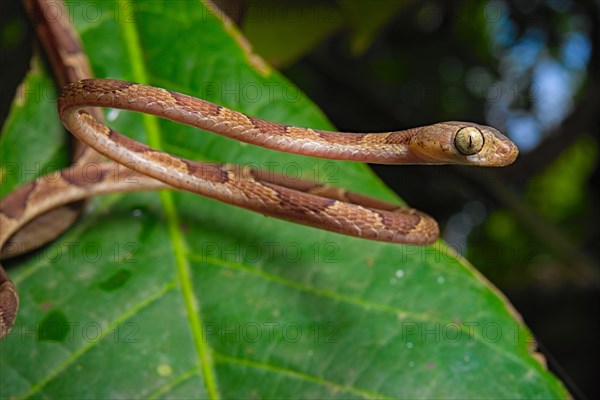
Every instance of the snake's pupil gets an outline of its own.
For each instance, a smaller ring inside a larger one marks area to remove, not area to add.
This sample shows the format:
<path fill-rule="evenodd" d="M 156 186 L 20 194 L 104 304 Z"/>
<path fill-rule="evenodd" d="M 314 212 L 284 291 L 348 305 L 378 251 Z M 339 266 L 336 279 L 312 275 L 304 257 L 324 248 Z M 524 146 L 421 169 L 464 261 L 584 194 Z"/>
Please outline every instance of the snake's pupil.
<path fill-rule="evenodd" d="M 459 130 L 456 135 L 455 140 L 455 146 L 459 152 L 465 155 L 472 155 L 477 153 L 483 148 L 484 140 L 483 134 L 475 127 L 464 127 Z"/>

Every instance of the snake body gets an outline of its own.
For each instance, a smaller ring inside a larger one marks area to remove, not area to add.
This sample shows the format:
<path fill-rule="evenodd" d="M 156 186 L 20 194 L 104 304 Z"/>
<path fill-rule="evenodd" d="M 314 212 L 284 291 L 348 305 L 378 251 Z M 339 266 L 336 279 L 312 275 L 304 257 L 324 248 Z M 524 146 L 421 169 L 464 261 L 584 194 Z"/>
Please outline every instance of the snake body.
<path fill-rule="evenodd" d="M 395 132 L 366 134 L 333 132 L 283 125 L 255 118 L 203 100 L 167 90 L 134 83 L 107 79 L 82 79 L 65 86 L 59 99 L 58 110 L 62 122 L 79 140 L 114 161 L 96 165 L 94 174 L 90 175 L 82 164 L 50 174 L 21 187 L 0 202 L 0 249 L 8 242 L 13 247 L 18 247 L 18 233 L 29 223 L 77 201 L 102 193 L 171 188 L 193 192 L 270 216 L 339 233 L 372 240 L 421 245 L 431 243 L 437 239 L 439 231 L 436 221 L 422 212 L 330 186 L 287 178 L 281 175 L 228 164 L 201 163 L 188 160 L 156 150 L 120 134 L 104 124 L 97 107 L 107 107 L 147 113 L 206 130 L 248 143 L 276 150 L 329 159 L 388 164 L 462 164 L 482 166 L 501 166 L 511 164 L 519 153 L 516 146 L 507 138 L 491 127 L 465 122 L 447 122 Z M 0 266 L 0 338 L 7 334 L 14 322 L 18 306 L 18 292 Z"/>

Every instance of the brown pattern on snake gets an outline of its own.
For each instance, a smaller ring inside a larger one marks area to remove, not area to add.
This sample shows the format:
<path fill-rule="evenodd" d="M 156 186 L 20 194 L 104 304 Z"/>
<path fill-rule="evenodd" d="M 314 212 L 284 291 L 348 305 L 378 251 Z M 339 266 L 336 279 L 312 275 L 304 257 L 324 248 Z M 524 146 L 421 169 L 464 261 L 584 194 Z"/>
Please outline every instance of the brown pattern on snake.
<path fill-rule="evenodd" d="M 14 286 L 7 275 L 1 267 L 0 269 L 0 338 L 3 338 L 9 331 L 14 324 L 16 317 L 19 305 L 18 295 L 17 294 Z"/>
<path fill-rule="evenodd" d="M 38 37 L 50 62 L 56 79 L 60 87 L 68 83 L 91 77 L 91 69 L 87 57 L 83 51 L 81 43 L 77 33 L 67 17 L 69 13 L 61 1 L 49 3 L 43 0 L 22 0 L 30 20 L 33 22 Z M 52 222 L 51 218 L 41 215 L 37 219 L 22 227 L 19 232 L 20 250 L 23 254 L 53 240 L 74 222 L 83 208 L 85 202 L 81 202 L 78 206 L 74 205 L 63 207 L 62 216 L 60 211 L 55 211 L 53 214 L 60 223 Z M 101 156 L 81 142 L 76 141 L 72 162 L 89 163 L 101 162 Z M 102 114 L 98 108 L 90 110 L 98 120 L 102 120 Z M 0 255 L 4 255 L 4 249 L 0 249 Z M 48 233 L 54 231 L 53 235 Z"/>
<path fill-rule="evenodd" d="M 440 123 L 398 132 L 388 132 L 381 135 L 331 132 L 301 128 L 294 128 L 248 116 L 202 100 L 152 87 L 111 80 L 86 80 L 67 87 L 62 97 L 61 108 L 71 105 L 112 107 L 147 113 L 218 133 L 242 141 L 281 151 L 298 152 L 302 154 L 333 159 L 391 164 L 462 164 L 484 166 L 503 166 L 511 163 L 518 154 L 515 145 L 493 128 L 471 123 L 457 122 Z M 486 146 L 475 154 L 465 155 L 456 148 L 454 141 L 456 134 L 467 127 L 477 130 Z M 301 131 L 305 132 L 304 138 L 299 135 Z M 64 114 L 63 109 L 59 109 L 60 114 Z"/>
<path fill-rule="evenodd" d="M 131 163 L 132 167 L 170 185 L 296 222 L 371 239 L 420 244 L 430 243 L 438 236 L 436 223 L 422 223 L 430 217 L 409 209 L 390 214 L 391 207 L 375 211 L 361 206 L 327 201 L 305 192 L 290 193 L 277 185 L 267 185 L 242 174 L 228 173 L 228 181 L 222 182 L 223 176 L 212 175 L 214 185 L 207 185 L 206 179 L 190 173 L 188 161 L 152 149 L 110 130 L 87 114 L 79 111 L 81 107 L 106 106 L 148 113 L 211 131 L 243 141 L 278 150 L 334 159 L 370 161 L 386 163 L 457 163 L 480 165 L 501 165 L 512 162 L 517 150 L 511 142 L 492 128 L 468 123 L 444 123 L 398 132 L 379 134 L 360 134 L 327 132 L 282 125 L 252 117 L 185 95 L 147 86 L 112 80 L 85 80 L 66 87 L 59 101 L 59 112 L 64 123 L 74 134 L 100 152 L 122 163 Z M 455 148 L 454 136 L 465 127 L 477 129 L 486 145 L 480 155 L 465 155 Z M 279 197 L 278 206 L 271 210 L 265 210 L 265 204 L 274 205 L 274 197 Z M 332 218 L 344 222 L 338 224 L 331 222 Z M 385 230 L 385 234 L 376 233 Z"/>
<path fill-rule="evenodd" d="M 513 160 L 488 157 L 497 153 L 488 149 L 515 146 L 492 128 L 466 123 L 444 123 L 405 131 L 380 134 L 360 134 L 327 132 L 282 125 L 252 117 L 188 96 L 151 87 L 110 80 L 87 80 L 68 86 L 59 100 L 59 111 L 66 126 L 77 136 L 108 156 L 121 163 L 134 162 L 133 168 L 171 185 L 270 215 L 305 224 L 370 239 L 419 244 L 431 243 L 438 235 L 437 225 L 426 215 L 410 209 L 387 205 L 377 210 L 360 205 L 340 203 L 349 199 L 342 190 L 336 196 L 341 200 L 335 201 L 319 197 L 320 192 L 310 185 L 304 188 L 287 184 L 297 191 L 255 179 L 247 174 L 229 170 L 225 181 L 223 175 L 213 174 L 208 181 L 189 169 L 190 162 L 149 148 L 113 131 L 108 135 L 101 135 L 107 128 L 93 120 L 91 116 L 77 112 L 80 107 L 95 106 L 109 106 L 152 114 L 225 135 L 248 143 L 257 144 L 278 150 L 336 159 L 402 163 L 423 162 L 486 165 L 504 164 Z M 453 139 L 457 132 L 468 126 L 478 128 L 487 141 L 486 158 L 463 154 L 454 148 Z M 358 202 L 366 200 L 357 195 L 353 199 Z"/>
<path fill-rule="evenodd" d="M 23 186 L 12 192 L 10 196 L 2 200 L 0 218 L 15 219 L 20 218 L 25 210 L 22 204 L 27 204 L 30 193 L 34 191 L 36 184 L 31 185 Z"/>

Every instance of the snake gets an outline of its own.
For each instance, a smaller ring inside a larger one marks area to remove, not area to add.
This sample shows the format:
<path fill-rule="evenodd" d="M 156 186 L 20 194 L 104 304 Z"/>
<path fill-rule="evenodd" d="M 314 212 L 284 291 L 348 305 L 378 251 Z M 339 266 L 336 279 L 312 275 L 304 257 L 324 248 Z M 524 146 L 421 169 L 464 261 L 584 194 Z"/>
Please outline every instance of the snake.
<path fill-rule="evenodd" d="M 24 241 L 27 249 L 33 247 L 27 237 L 36 231 L 35 224 L 45 217 L 51 226 L 57 211 L 66 212 L 83 200 L 105 193 L 168 189 L 188 191 L 268 216 L 342 234 L 370 240 L 415 245 L 426 245 L 435 242 L 439 235 L 439 226 L 431 216 L 410 207 L 387 202 L 342 188 L 298 179 L 245 166 L 193 161 L 155 149 L 134 140 L 110 128 L 102 118 L 101 108 L 120 109 L 153 115 L 254 145 L 279 151 L 326 159 L 382 164 L 452 164 L 493 167 L 510 165 L 518 156 L 518 149 L 512 141 L 492 127 L 469 122 L 448 121 L 394 132 L 374 133 L 333 132 L 270 122 L 198 98 L 161 88 L 119 80 L 94 78 L 76 79 L 90 73 L 84 68 L 66 78 L 57 106 L 62 124 L 84 145 L 79 152 L 78 162 L 71 167 L 42 176 L 18 188 L 0 201 L 0 248 L 14 248 Z M 15 321 L 19 304 L 17 288 L 0 265 L 0 339 L 8 334 Z M 59 56 L 65 65 L 82 58 L 73 57 L 80 49 L 74 45 L 71 57 Z M 74 28 L 63 28 L 60 34 L 74 35 Z M 99 155 L 103 155 L 112 161 L 97 163 Z M 66 229 L 64 222 L 56 231 Z"/>

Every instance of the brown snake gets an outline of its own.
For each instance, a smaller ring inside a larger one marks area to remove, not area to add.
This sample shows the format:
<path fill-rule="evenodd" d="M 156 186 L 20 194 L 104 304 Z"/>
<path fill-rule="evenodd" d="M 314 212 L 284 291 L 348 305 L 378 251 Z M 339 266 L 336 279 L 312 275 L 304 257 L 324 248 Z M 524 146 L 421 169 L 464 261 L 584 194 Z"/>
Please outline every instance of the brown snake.
<path fill-rule="evenodd" d="M 438 237 L 438 224 L 429 216 L 411 208 L 395 205 L 337 188 L 227 164 L 199 163 L 161 152 L 121 135 L 104 124 L 96 111 L 89 107 L 107 107 L 147 113 L 271 149 L 322 158 L 388 164 L 463 164 L 481 166 L 505 166 L 515 161 L 518 151 L 512 142 L 493 128 L 466 122 L 447 122 L 395 132 L 368 134 L 331 132 L 288 126 L 262 120 L 195 98 L 163 89 L 121 81 L 104 79 L 84 79 L 64 86 L 58 104 L 59 115 L 65 127 L 79 139 L 95 150 L 127 168 L 116 168 L 114 163 L 97 164 L 92 175 L 81 165 L 47 175 L 17 189 L 0 201 L 0 249 L 12 236 L 11 245 L 15 245 L 16 234 L 24 225 L 44 214 L 63 206 L 102 193 L 171 188 L 189 191 L 270 216 L 339 233 L 372 240 L 421 245 L 433 243 Z M 4 337 L 13 325 L 18 307 L 18 298 L 15 287 L 0 266 L 0 337 Z"/>

